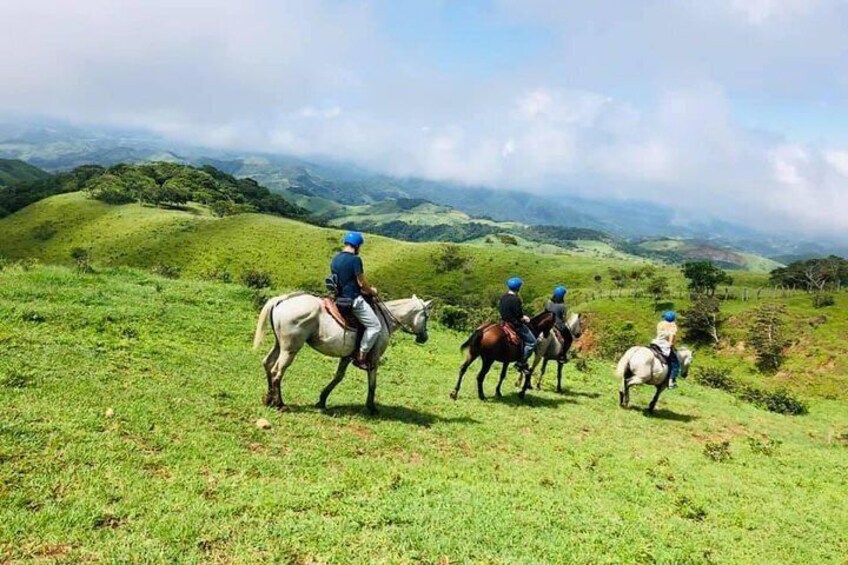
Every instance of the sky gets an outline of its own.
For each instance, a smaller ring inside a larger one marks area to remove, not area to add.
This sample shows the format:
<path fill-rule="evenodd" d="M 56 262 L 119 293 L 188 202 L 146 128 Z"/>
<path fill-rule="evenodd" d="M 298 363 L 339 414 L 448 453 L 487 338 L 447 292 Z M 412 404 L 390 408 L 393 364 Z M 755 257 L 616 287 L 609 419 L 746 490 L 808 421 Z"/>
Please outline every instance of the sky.
<path fill-rule="evenodd" d="M 176 141 L 227 149 L 325 157 L 351 162 L 382 172 L 553 195 L 642 200 L 670 205 L 680 217 L 712 216 L 776 233 L 848 240 L 848 0 L 597 0 L 593 2 L 562 0 L 418 1 L 166 0 L 0 0 L 5 32 L 0 37 L 0 115 L 58 118 L 72 123 L 142 128 Z"/>

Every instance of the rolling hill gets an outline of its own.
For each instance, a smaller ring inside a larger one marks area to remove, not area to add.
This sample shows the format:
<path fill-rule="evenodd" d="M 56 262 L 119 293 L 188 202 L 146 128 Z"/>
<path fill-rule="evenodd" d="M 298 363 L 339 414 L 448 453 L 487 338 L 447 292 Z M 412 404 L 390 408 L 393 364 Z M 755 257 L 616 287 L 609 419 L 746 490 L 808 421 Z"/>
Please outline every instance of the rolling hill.
<path fill-rule="evenodd" d="M 50 174 L 38 168 L 23 161 L 15 159 L 0 159 L 0 187 L 7 186 L 21 182 L 44 179 L 50 176 Z"/>

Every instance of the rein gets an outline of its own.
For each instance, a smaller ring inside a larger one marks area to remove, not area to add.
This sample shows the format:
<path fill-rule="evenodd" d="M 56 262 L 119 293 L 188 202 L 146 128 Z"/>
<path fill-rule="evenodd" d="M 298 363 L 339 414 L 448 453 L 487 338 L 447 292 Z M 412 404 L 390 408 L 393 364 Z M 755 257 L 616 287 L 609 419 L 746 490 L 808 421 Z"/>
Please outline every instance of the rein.
<path fill-rule="evenodd" d="M 391 311 L 385 303 L 385 302 L 380 299 L 375 297 L 373 300 L 378 307 L 378 309 L 382 314 L 385 322 L 387 317 L 393 321 L 395 325 L 401 329 L 404 332 L 411 335 L 417 335 L 417 333 L 403 324 Z M 429 316 L 425 309 L 422 311 L 426 322 Z"/>

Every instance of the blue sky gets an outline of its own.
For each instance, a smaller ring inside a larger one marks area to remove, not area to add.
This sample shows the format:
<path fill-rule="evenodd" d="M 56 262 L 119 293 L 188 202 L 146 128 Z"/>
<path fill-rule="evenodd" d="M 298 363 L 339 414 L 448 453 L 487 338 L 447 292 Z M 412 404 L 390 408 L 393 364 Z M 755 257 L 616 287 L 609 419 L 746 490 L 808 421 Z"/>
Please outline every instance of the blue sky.
<path fill-rule="evenodd" d="M 844 238 L 848 221 L 848 4 L 845 0 L 593 0 L 390 1 L 376 0 L 205 0 L 149 0 L 145 2 L 30 0 L 5 7 L 0 49 L 5 53 L 0 113 L 145 129 L 178 141 L 246 151 L 262 151 L 343 159 L 383 172 L 553 194 L 636 199 L 672 204 L 681 216 L 706 214 L 773 231 Z"/>

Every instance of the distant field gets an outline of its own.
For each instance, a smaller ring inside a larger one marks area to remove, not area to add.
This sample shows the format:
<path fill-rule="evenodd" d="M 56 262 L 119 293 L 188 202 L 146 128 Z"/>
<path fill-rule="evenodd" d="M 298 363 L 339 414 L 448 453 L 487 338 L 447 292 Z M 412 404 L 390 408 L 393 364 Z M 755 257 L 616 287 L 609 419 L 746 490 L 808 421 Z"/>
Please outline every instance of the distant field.
<path fill-rule="evenodd" d="M 656 417 L 643 415 L 651 390 L 634 390 L 632 410 L 618 409 L 612 365 L 591 360 L 585 373 L 566 367 L 566 394 L 532 391 L 524 404 L 510 387 L 505 400 L 477 401 L 470 374 L 458 402 L 448 400 L 460 359 L 458 344 L 465 336 L 434 327 L 429 344 L 417 347 L 406 335 L 397 338 L 378 380 L 379 417 L 364 414 L 365 376 L 353 369 L 331 398 L 326 415 L 311 407 L 333 371 L 333 363 L 308 351 L 298 358 L 284 383 L 284 396 L 295 410 L 281 415 L 260 404 L 266 381 L 259 365 L 262 354 L 249 348 L 255 317 L 250 291 L 238 285 L 164 279 L 127 268 L 80 276 L 64 267 L 8 268 L 0 273 L 0 562 L 293 563 L 614 563 L 843 563 L 847 554 L 848 426 L 845 400 L 810 399 L 810 415 L 793 417 L 775 415 L 689 381 L 662 398 Z M 595 314 L 651 318 L 643 302 L 595 301 Z M 92 213 L 91 222 L 145 220 L 144 210 L 129 210 L 127 219 Z M 720 463 L 705 452 L 728 440 L 730 458 Z M 198 218 L 187 233 L 217 234 Z M 64 256 L 59 236 L 41 252 Z M 260 416 L 272 422 L 268 431 L 253 425 Z M 485 387 L 493 394 L 493 374 Z"/>

